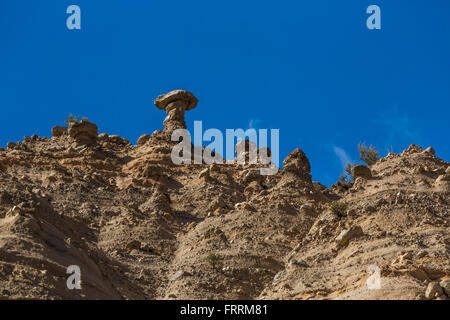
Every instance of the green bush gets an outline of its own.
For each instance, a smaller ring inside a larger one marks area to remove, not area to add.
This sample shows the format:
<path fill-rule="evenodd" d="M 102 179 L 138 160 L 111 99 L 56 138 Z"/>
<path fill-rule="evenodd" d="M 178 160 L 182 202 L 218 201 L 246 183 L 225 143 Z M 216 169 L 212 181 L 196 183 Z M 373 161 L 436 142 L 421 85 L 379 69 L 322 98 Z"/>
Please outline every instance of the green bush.
<path fill-rule="evenodd" d="M 352 165 L 351 163 L 347 163 L 346 167 L 344 168 L 345 174 L 344 174 L 339 177 L 339 180 L 343 183 L 349 182 L 353 182 L 354 179 L 352 175 L 351 168 L 352 170 Z"/>
<path fill-rule="evenodd" d="M 210 265 L 212 268 L 216 270 L 222 267 L 223 265 L 223 257 L 217 254 L 211 253 L 207 256 L 206 260 Z"/>
<path fill-rule="evenodd" d="M 329 209 L 335 214 L 340 217 L 342 217 L 346 215 L 347 206 L 348 205 L 342 202 L 334 202 L 330 204 Z"/>
<path fill-rule="evenodd" d="M 370 166 L 376 163 L 380 158 L 379 152 L 376 148 L 371 145 L 368 148 L 364 143 L 360 143 L 359 145 L 358 143 L 358 148 L 360 155 L 360 160 L 364 161 L 368 166 Z"/>

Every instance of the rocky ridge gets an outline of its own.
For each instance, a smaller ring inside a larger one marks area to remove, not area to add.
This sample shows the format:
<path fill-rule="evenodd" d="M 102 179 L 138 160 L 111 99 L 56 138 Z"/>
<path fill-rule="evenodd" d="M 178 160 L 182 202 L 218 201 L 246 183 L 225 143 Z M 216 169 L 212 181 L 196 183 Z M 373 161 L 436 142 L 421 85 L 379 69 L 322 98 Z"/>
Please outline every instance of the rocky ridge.
<path fill-rule="evenodd" d="M 329 188 L 311 180 L 311 164 L 302 150 L 296 148 L 283 162 L 283 170 L 272 176 L 259 175 L 260 164 L 239 163 L 174 165 L 170 157 L 173 144 L 169 136 L 176 128 L 185 128 L 184 112 L 197 106 L 197 99 L 188 91 L 178 90 L 156 98 L 155 106 L 168 112 L 164 129 L 140 136 L 137 146 L 122 137 L 98 132 L 97 126 L 86 120 L 71 122 L 68 127 L 53 127 L 51 138 L 33 136 L 16 143 L 9 142 L 6 149 L 0 149 L 0 298 L 7 299 L 362 299 L 447 299 L 449 295 L 449 224 L 450 164 L 436 156 L 434 150 L 412 145 L 400 154 L 390 154 L 369 168 L 365 166 L 354 168 L 355 182 L 337 183 Z M 66 269 L 69 265 L 77 265 L 81 268 L 82 290 L 68 290 Z M 381 278 L 381 289 L 368 289 L 366 281 L 371 275 L 367 266 L 376 266 Z M 236 155 L 247 157 L 245 148 Z M 336 208 L 335 203 L 345 204 Z"/>

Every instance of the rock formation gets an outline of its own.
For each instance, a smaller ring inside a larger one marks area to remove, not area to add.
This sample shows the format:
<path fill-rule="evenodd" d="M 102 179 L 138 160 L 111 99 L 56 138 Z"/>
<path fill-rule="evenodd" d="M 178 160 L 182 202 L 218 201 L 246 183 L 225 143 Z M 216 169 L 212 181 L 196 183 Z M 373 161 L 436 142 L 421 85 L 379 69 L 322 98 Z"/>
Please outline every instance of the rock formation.
<path fill-rule="evenodd" d="M 197 106 L 198 100 L 191 92 L 184 90 L 175 90 L 160 96 L 155 99 L 154 103 L 158 109 L 162 109 L 167 112 L 167 116 L 163 123 L 165 127 L 164 132 L 171 135 L 172 132 L 176 129 L 186 129 L 185 116 L 185 112 L 193 109 Z"/>
<path fill-rule="evenodd" d="M 52 131 L 52 138 L 33 136 L 16 143 L 10 142 L 7 149 L 0 149 L 0 299 L 440 299 L 448 299 L 450 272 L 449 258 L 450 166 L 433 151 L 413 145 L 401 154 L 391 153 L 369 168 L 357 169 L 355 182 L 337 183 L 329 188 L 311 180 L 311 164 L 303 151 L 296 149 L 283 160 L 283 169 L 273 176 L 258 175 L 259 164 L 250 165 L 222 164 L 174 165 L 170 159 L 171 146 L 168 134 L 178 128 L 185 128 L 184 112 L 195 107 L 197 99 L 187 91 L 178 90 L 155 99 L 156 107 L 166 110 L 165 130 L 141 137 L 137 146 L 116 135 L 98 134 L 97 126 L 84 120 Z M 67 290 L 68 265 L 78 265 L 81 270 L 82 290 Z M 369 267 L 380 272 L 381 289 L 371 290 L 367 285 Z"/>

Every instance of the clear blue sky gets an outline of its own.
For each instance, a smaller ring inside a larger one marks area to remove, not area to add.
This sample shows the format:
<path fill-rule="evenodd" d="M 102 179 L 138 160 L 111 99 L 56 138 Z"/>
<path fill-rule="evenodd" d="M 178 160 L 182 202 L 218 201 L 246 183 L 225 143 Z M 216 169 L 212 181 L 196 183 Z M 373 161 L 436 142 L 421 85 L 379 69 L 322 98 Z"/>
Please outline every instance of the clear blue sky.
<path fill-rule="evenodd" d="M 236 1 L 70 0 L 42 0 L 38 1 L 0 0 L 0 104 L 1 108 L 0 145 L 5 146 L 8 141 L 21 141 L 24 135 L 50 136 L 51 126 L 62 124 L 69 114 L 84 116 L 99 126 L 99 131 L 126 137 L 134 143 L 141 134 L 161 129 L 165 113 L 154 106 L 153 101 L 157 95 L 179 88 L 192 91 L 200 100 L 197 108 L 187 114 L 188 126 L 192 128 L 194 120 L 203 120 L 203 128 L 280 128 L 280 160 L 298 146 L 311 159 L 313 179 L 328 185 L 334 183 L 342 172 L 345 159 L 357 160 L 357 143 L 364 142 L 377 146 L 385 156 L 388 147 L 399 153 L 412 143 L 434 147 L 438 156 L 449 161 L 450 77 L 450 0 L 380 0 Z M 80 5 L 82 12 L 82 30 L 69 31 L 66 27 L 66 8 L 72 4 Z M 365 9 L 373 3 L 381 7 L 382 30 L 367 30 Z"/>

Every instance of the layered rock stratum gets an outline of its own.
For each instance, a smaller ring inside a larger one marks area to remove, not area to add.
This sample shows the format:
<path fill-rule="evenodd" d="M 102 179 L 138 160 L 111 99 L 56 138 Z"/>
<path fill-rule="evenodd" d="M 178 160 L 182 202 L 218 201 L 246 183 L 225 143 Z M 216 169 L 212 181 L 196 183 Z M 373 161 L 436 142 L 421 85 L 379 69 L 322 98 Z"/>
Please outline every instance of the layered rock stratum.
<path fill-rule="evenodd" d="M 391 153 L 369 168 L 359 168 L 354 182 L 338 183 L 329 188 L 311 180 L 309 159 L 300 149 L 294 150 L 283 162 L 283 168 L 276 175 L 260 176 L 258 164 L 196 164 L 176 165 L 172 163 L 170 134 L 174 129 L 185 127 L 184 112 L 196 106 L 198 100 L 186 92 L 178 92 L 157 98 L 157 106 L 169 112 L 164 130 L 141 136 L 136 146 L 118 135 L 97 134 L 97 126 L 86 120 L 72 122 L 68 127 L 54 127 L 52 138 L 31 136 L 0 150 L 0 298 L 5 299 L 447 299 L 450 277 L 449 248 L 450 164 L 436 156 L 434 150 L 412 145 L 399 155 Z M 70 264 L 81 268 L 81 290 L 68 290 L 66 283 Z M 381 279 L 381 288 L 375 289 L 368 287 L 369 266 L 375 267 Z M 344 204 L 340 210 L 330 209 L 335 202 Z"/>

